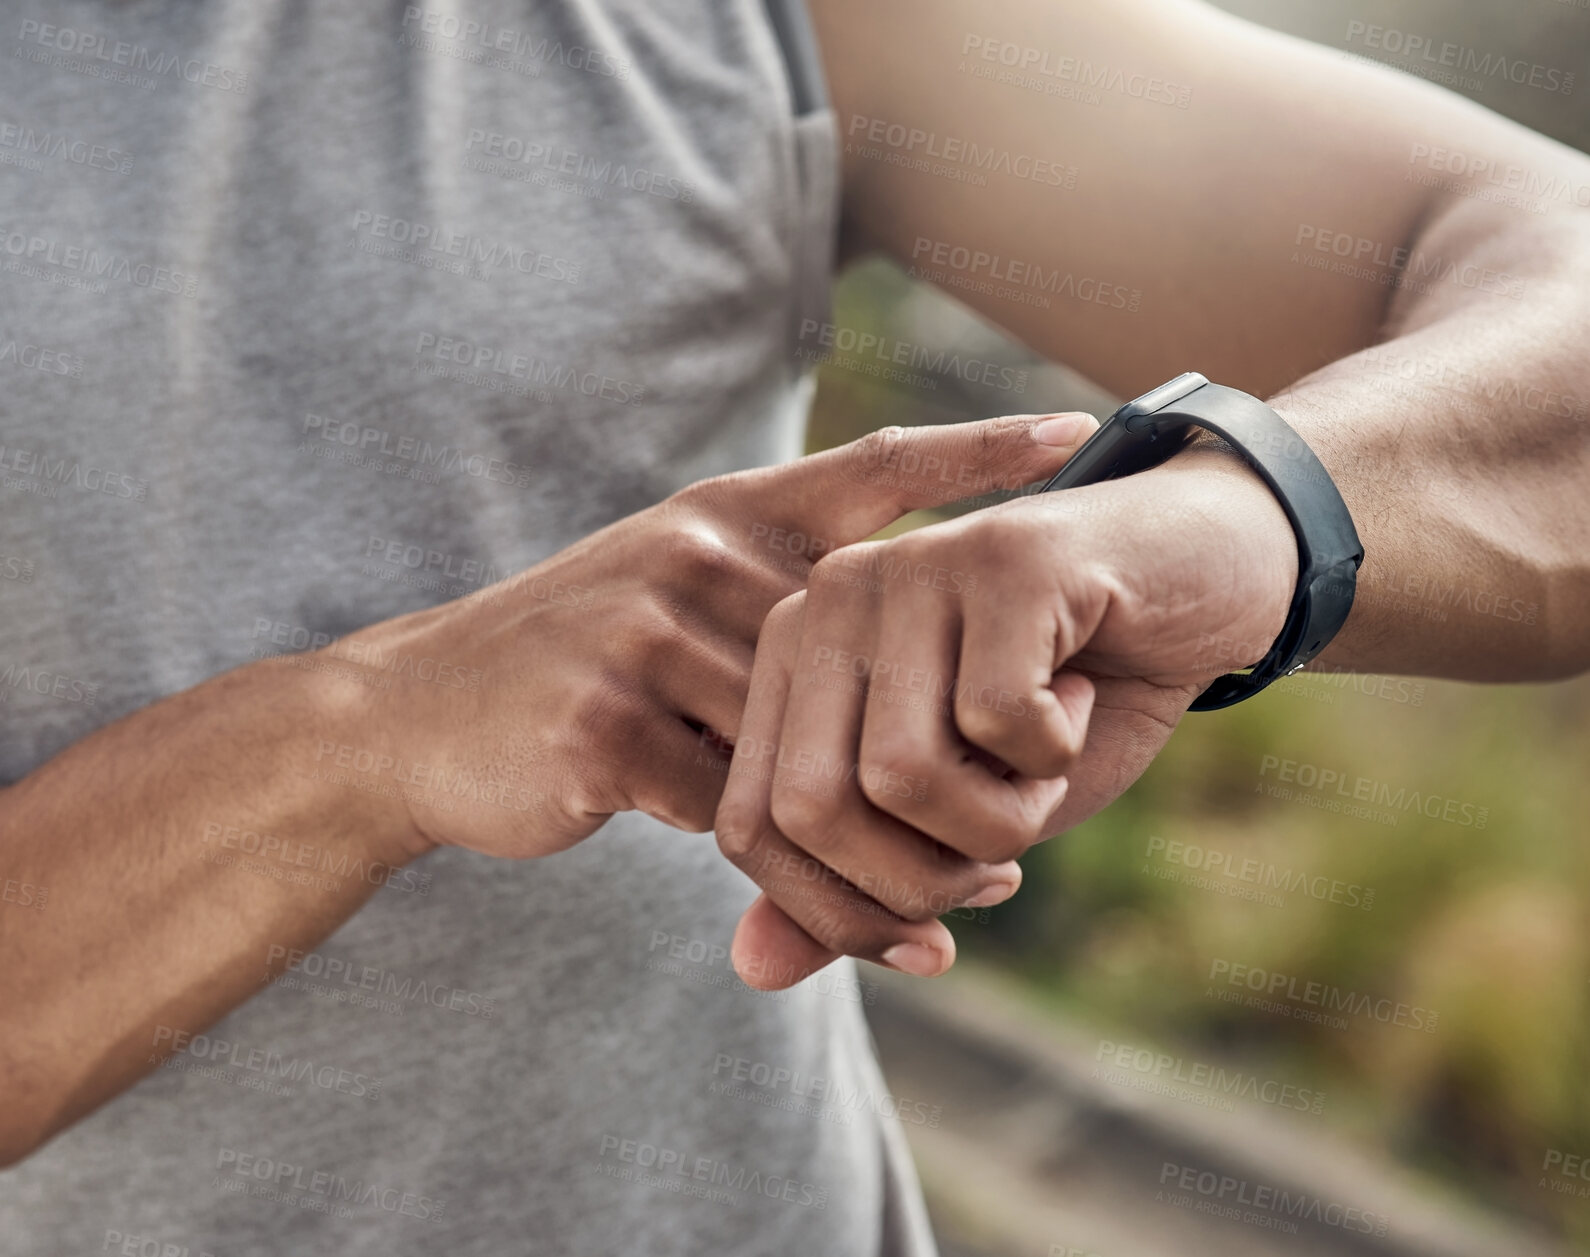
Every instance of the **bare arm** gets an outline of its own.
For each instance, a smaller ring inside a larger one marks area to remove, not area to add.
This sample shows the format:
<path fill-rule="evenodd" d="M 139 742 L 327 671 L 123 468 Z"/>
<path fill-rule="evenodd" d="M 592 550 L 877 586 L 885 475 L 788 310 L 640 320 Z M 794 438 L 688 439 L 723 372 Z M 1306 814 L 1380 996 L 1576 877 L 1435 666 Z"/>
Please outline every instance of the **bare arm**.
<path fill-rule="evenodd" d="M 159 1052 L 157 1026 L 197 1030 L 261 989 L 272 947 L 309 949 L 355 911 L 372 891 L 372 881 L 356 874 L 315 879 L 310 886 L 241 873 L 225 864 L 228 827 L 327 849 L 340 867 L 400 866 L 412 855 L 401 806 L 374 794 L 334 786 L 311 775 L 321 741 L 356 743 L 367 714 L 361 687 L 271 660 L 226 674 L 99 730 L 0 794 L 0 842 L 8 878 L 46 893 L 39 911 L 6 905 L 0 916 L 0 1091 L 6 1099 L 0 1128 L 0 1163 L 9 1164 L 140 1076 Z"/>
<path fill-rule="evenodd" d="M 1317 665 L 1500 681 L 1562 677 L 1590 664 L 1590 160 L 1427 84 L 1241 23 L 1193 0 L 813 0 L 846 150 L 846 214 L 857 233 L 1030 343 L 1130 397 L 1186 369 L 1269 398 L 1318 452 L 1346 498 L 1368 552 L 1351 618 Z M 825 797 L 794 775 L 772 784 L 735 770 L 718 816 L 719 845 L 766 893 L 743 917 L 733 954 L 748 982 L 773 969 L 781 986 L 847 952 L 928 976 L 953 963 L 953 938 L 934 918 L 958 903 L 994 902 L 1016 890 L 1008 880 L 967 901 L 933 871 L 943 848 L 994 866 L 1113 802 L 1156 756 L 1194 697 L 1219 673 L 1258 661 L 1280 630 L 1296 578 L 1296 539 L 1271 493 L 1230 453 L 1199 447 L 1136 476 L 987 510 L 824 560 L 905 572 L 924 565 L 976 575 L 976 596 L 925 592 L 901 581 L 864 595 L 821 577 L 768 617 L 744 723 L 755 742 L 856 766 L 853 790 Z M 870 657 L 877 680 L 838 695 L 821 687 L 825 659 Z M 843 894 L 818 897 L 780 871 L 814 857 L 846 884 Z M 926 677 L 953 702 L 913 707 L 887 688 L 898 675 Z"/>
<path fill-rule="evenodd" d="M 439 845 L 513 858 L 539 857 L 574 845 L 618 811 L 637 810 L 691 831 L 710 829 L 724 778 L 717 735 L 737 735 L 757 633 L 769 608 L 802 585 L 815 557 L 867 536 L 907 511 L 963 496 L 965 483 L 1041 480 L 1060 466 L 1079 438 L 1040 443 L 1031 416 L 975 424 L 890 431 L 786 465 L 713 478 L 601 530 L 529 570 L 469 597 L 378 624 L 312 654 L 248 665 L 142 710 L 83 739 L 0 794 L 0 878 L 48 893 L 42 910 L 0 900 L 0 1165 L 13 1163 L 136 1080 L 175 1045 L 169 1030 L 195 1034 L 255 993 L 293 948 L 308 950 L 360 907 L 388 871 Z M 261 847 L 274 840 L 263 864 L 317 870 L 308 885 L 241 870 L 225 861 L 239 847 Z M 902 468 L 954 468 L 965 480 Z M 979 882 L 984 870 L 967 861 L 961 878 Z"/>
<path fill-rule="evenodd" d="M 1590 364 L 1590 159 L 1433 86 L 1240 21 L 1193 0 L 1125 0 L 1105 6 L 1044 0 L 875 0 L 865 5 L 813 0 L 846 150 L 847 218 L 857 232 L 1030 343 L 1128 397 L 1187 368 L 1270 398 L 1319 451 L 1351 506 L 1369 552 L 1353 617 L 1321 665 L 1499 680 L 1562 676 L 1590 666 Z M 983 183 L 929 174 L 888 157 L 937 151 L 940 167 L 968 167 L 972 143 L 994 156 Z M 1538 203 L 1539 213 L 1470 193 L 1509 193 Z M 901 124 L 907 137 L 892 145 L 887 124 Z"/>

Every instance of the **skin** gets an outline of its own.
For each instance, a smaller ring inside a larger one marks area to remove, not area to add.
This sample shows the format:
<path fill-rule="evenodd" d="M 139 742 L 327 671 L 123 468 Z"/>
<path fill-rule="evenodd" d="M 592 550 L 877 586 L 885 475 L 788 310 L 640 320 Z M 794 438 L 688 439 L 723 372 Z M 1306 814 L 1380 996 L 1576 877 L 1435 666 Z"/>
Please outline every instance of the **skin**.
<path fill-rule="evenodd" d="M 0 915 L 0 1163 L 20 1159 L 148 1070 L 153 1026 L 199 1031 L 258 989 L 268 945 L 311 947 L 361 906 L 371 887 L 357 876 L 320 891 L 235 875 L 207 861 L 219 820 L 394 868 L 443 843 L 524 859 L 563 849 L 630 807 L 696 830 L 716 820 L 723 849 L 765 888 L 735 940 L 741 974 L 809 972 L 843 951 L 930 973 L 950 958 L 938 911 L 1009 894 L 1021 849 L 1111 801 L 1144 769 L 1206 678 L 1264 651 L 1279 625 L 1296 558 L 1280 508 L 1229 453 L 1201 448 L 1145 475 L 839 552 L 910 508 L 954 497 L 955 481 L 902 482 L 889 460 L 902 441 L 972 474 L 972 482 L 1040 480 L 1061 463 L 1085 430 L 1043 446 L 1031 418 L 878 436 L 854 450 L 709 482 L 599 533 L 493 591 L 366 629 L 360 649 L 425 651 L 490 676 L 477 694 L 401 680 L 383 692 L 347 679 L 349 646 L 240 668 L 103 728 L 0 793 L 0 842 L 11 877 L 72 891 L 36 917 Z M 993 175 L 985 189 L 849 154 L 844 205 L 853 242 L 903 259 L 955 243 L 1143 292 L 1136 314 L 1065 296 L 1044 309 L 957 287 L 974 308 L 1125 396 L 1188 368 L 1272 399 L 1314 447 L 1340 484 L 1369 551 L 1361 587 L 1386 588 L 1403 574 L 1516 596 L 1541 608 L 1535 624 L 1454 615 L 1435 632 L 1394 597 L 1365 598 L 1321 665 L 1499 680 L 1565 676 L 1586 666 L 1590 601 L 1587 425 L 1526 404 L 1429 382 L 1448 369 L 1590 397 L 1590 227 L 1578 210 L 1529 215 L 1405 180 L 1411 143 L 1441 145 L 1589 183 L 1586 159 L 1420 83 L 1357 65 L 1176 0 L 822 3 L 813 5 L 841 130 L 877 117 L 1026 154 L 1058 153 L 1079 172 L 1073 192 Z M 1192 85 L 1186 111 L 1111 94 L 1097 107 L 1011 88 L 958 70 L 967 37 L 999 38 Z M 1290 260 L 1305 225 L 1508 275 L 1528 288 L 1523 302 L 1443 281 L 1418 291 L 1337 276 Z M 448 814 L 324 780 L 345 746 L 478 785 L 479 799 Z M 890 661 L 972 695 L 936 712 L 811 683 L 825 648 Z M 779 792 L 755 761 L 809 766 L 819 754 L 855 766 L 844 792 Z M 687 770 L 706 727 L 737 741 L 729 783 Z M 1387 339 L 1420 368 L 1406 383 L 1361 351 Z M 791 858 L 830 871 L 822 896 L 790 894 Z M 828 545 L 793 555 L 771 544 L 773 526 L 823 535 Z M 591 609 L 536 595 L 538 577 L 591 593 Z M 908 575 L 938 569 L 978 579 L 954 593 Z M 999 691 L 1027 698 L 1038 718 L 1000 711 Z M 610 630 L 588 632 L 598 600 Z"/>
<path fill-rule="evenodd" d="M 476 595 L 378 624 L 318 652 L 246 665 L 103 727 L 0 793 L 0 839 L 8 879 L 52 891 L 48 912 L 0 914 L 0 1158 L 11 1164 L 136 1080 L 169 1052 L 178 1032 L 197 1033 L 260 990 L 294 949 L 312 950 L 404 864 L 444 843 L 520 860 L 567 849 L 619 811 L 638 810 L 697 833 L 710 827 L 724 780 L 717 738 L 738 733 L 759 628 L 770 607 L 800 588 L 822 550 L 862 539 L 908 512 L 956 497 L 961 482 L 1021 484 L 1052 475 L 1092 426 L 1078 423 L 1060 445 L 1035 441 L 1036 417 L 1017 416 L 945 428 L 886 429 L 850 445 L 788 464 L 705 480 Z M 240 873 L 226 863 L 246 832 L 281 839 L 285 869 L 309 847 L 346 872 L 306 885 Z M 432 683 L 395 671 L 388 690 L 358 680 L 371 662 L 407 657 L 453 663 L 453 678 L 479 673 L 478 687 Z M 957 884 L 978 885 L 992 874 L 963 859 Z M 370 786 L 419 781 L 399 797 L 342 781 Z M 906 476 L 899 467 L 949 468 L 948 475 Z"/>
<path fill-rule="evenodd" d="M 846 221 L 856 240 L 942 276 L 953 244 L 1143 291 L 1137 313 L 1061 297 L 1043 310 L 982 289 L 956 290 L 986 316 L 1130 397 L 1194 365 L 1211 378 L 1265 396 L 1321 456 L 1352 512 L 1367 552 L 1352 617 L 1315 666 L 1511 682 L 1569 676 L 1590 666 L 1590 432 L 1581 403 L 1543 402 L 1549 394 L 1590 397 L 1590 215 L 1565 198 L 1538 215 L 1404 178 L 1423 144 L 1585 187 L 1590 160 L 1432 87 L 1247 25 L 1194 2 L 1127 0 L 1105 6 L 1016 0 L 978 11 L 951 0 L 816 0 L 813 6 L 846 153 Z M 1146 768 L 1209 679 L 1262 657 L 1280 629 L 1298 568 L 1293 532 L 1266 488 L 1234 455 L 1205 442 L 1150 473 L 986 512 L 823 560 L 805 592 L 778 606 L 763 629 L 744 726 L 752 750 L 736 759 L 716 823 L 720 847 L 765 890 L 740 923 L 733 955 L 750 984 L 784 986 L 846 952 L 929 977 L 953 963 L 953 940 L 935 916 L 954 900 L 933 867 L 958 855 L 1005 862 L 1113 801 Z M 971 75 L 984 48 L 1050 49 L 1192 87 L 1188 109 L 1121 98 L 1093 108 Z M 878 159 L 889 121 L 1026 155 L 1060 155 L 1078 171 L 1075 192 L 1011 178 L 982 187 Z M 1333 257 L 1321 229 L 1401 263 L 1370 268 L 1369 282 L 1299 264 Z M 1488 610 L 1433 625 L 1417 612 L 1426 589 L 1464 591 Z M 975 573 L 975 593 L 929 589 L 899 572 Z M 823 577 L 847 560 L 880 574 L 865 594 Z M 898 678 L 915 674 L 952 702 L 900 703 Z M 862 684 L 834 689 L 836 652 L 869 659 Z M 1538 386 L 1494 402 L 1450 380 Z M 750 770 L 769 749 L 792 769 L 771 780 Z M 1392 285 L 1398 268 L 1432 282 Z"/>
<path fill-rule="evenodd" d="M 786 985 L 847 952 L 922 976 L 939 974 L 954 961 L 953 940 L 936 917 L 954 907 L 1003 901 L 1020 885 L 1015 880 L 971 898 L 938 871 L 964 856 L 1006 869 L 1037 840 L 1065 829 L 1111 802 L 1146 768 L 1204 685 L 1229 667 L 1222 643 L 1262 642 L 1247 663 L 1262 655 L 1283 624 L 1297 566 L 1288 523 L 1262 484 L 1213 451 L 1143 475 L 1135 493 L 1094 485 L 1049 501 L 1012 504 L 886 542 L 854 547 L 819 563 L 808 590 L 779 604 L 763 627 L 742 733 L 715 826 L 721 850 L 765 889 L 737 931 L 733 956 L 747 982 Z M 977 573 L 975 591 L 964 596 L 932 588 L 910 573 Z M 825 577 L 841 561 L 879 574 L 860 590 Z M 783 772 L 757 772 L 775 746 Z M 857 766 L 834 786 L 833 765 Z"/>

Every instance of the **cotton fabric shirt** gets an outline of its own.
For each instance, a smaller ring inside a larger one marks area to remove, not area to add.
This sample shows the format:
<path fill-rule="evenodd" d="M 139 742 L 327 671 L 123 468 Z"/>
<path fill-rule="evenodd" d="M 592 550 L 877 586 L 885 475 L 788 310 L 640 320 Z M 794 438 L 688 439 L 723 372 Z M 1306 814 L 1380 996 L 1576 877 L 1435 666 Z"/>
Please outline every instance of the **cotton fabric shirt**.
<path fill-rule="evenodd" d="M 801 318 L 825 317 L 836 199 L 834 120 L 821 106 L 801 112 L 772 22 L 753 0 L 576 0 L 431 4 L 72 1 L 13 9 L 0 37 L 0 783 L 11 783 L 101 725 L 261 655 L 301 649 L 486 586 L 703 476 L 795 456 L 808 397 L 797 342 Z M 919 1254 L 933 1251 L 915 1182 L 863 1020 L 874 989 L 847 961 L 780 995 L 752 993 L 734 977 L 726 947 L 754 888 L 701 836 L 624 814 L 568 853 L 523 863 L 444 849 L 403 870 L 330 939 L 150 1075 L 0 1178 L 0 1247 L 19 1254 L 115 1251 L 129 1238 L 225 1257 L 308 1254 Z M 295 875 L 291 861 L 239 847 L 237 877 Z M 55 887 L 42 911 L 73 912 L 70 887 Z"/>

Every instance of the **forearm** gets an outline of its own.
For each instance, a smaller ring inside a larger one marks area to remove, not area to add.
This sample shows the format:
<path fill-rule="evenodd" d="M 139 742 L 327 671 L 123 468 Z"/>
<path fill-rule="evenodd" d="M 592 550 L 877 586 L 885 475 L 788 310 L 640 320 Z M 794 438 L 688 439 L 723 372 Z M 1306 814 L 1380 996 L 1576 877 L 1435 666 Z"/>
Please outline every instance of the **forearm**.
<path fill-rule="evenodd" d="M 1586 415 L 1590 378 L 1584 347 L 1590 322 L 1590 159 L 1428 83 L 1277 34 L 1190 0 L 1123 0 L 1107 6 L 1032 0 L 831 3 L 813 5 L 846 138 L 847 219 L 857 231 L 1031 345 L 1128 397 L 1189 368 L 1225 384 L 1276 399 L 1338 479 L 1368 549 L 1355 613 L 1319 664 L 1505 680 L 1562 675 L 1590 665 L 1586 616 Z M 900 156 L 967 142 L 1049 163 L 1061 180 L 931 178 Z M 1110 99 L 1081 117 L 1066 71 L 1087 66 L 1131 66 L 1157 100 Z"/>
<path fill-rule="evenodd" d="M 22 888 L 0 912 L 0 1164 L 9 1164 L 133 1082 L 170 1048 L 176 1031 L 197 1032 L 258 991 L 288 949 L 312 947 L 357 910 L 381 879 L 367 875 L 410 858 L 405 815 L 385 799 L 320 779 L 317 755 L 325 743 L 359 743 L 364 706 L 358 685 L 274 659 L 227 673 L 101 729 L 0 793 L 0 845 L 5 879 Z M 291 877 L 306 849 L 316 852 L 317 873 L 306 880 Z M 267 835 L 275 841 L 252 869 L 242 849 L 259 850 Z"/>
<path fill-rule="evenodd" d="M 1031 416 L 893 431 L 789 464 L 705 480 L 475 594 L 378 623 L 317 652 L 243 667 L 105 727 L 0 793 L 0 892 L 0 988 L 0 1165 L 13 1161 L 141 1076 L 180 1031 L 196 1032 L 259 990 L 293 948 L 309 948 L 349 917 L 395 867 L 440 844 L 505 858 L 532 859 L 572 847 L 618 811 L 638 810 L 680 827 L 709 830 L 724 780 L 716 755 L 702 755 L 704 731 L 738 728 L 756 639 L 769 609 L 799 587 L 815 553 L 860 541 L 910 511 L 940 505 L 962 493 L 955 478 L 901 475 L 899 467 L 958 467 L 972 483 L 1046 480 L 1081 440 L 1038 441 Z"/>
<path fill-rule="evenodd" d="M 1319 453 L 1351 509 L 1367 553 L 1352 616 L 1316 667 L 1436 675 L 1469 680 L 1514 681 L 1560 677 L 1590 668 L 1590 362 L 1582 349 L 1590 338 L 1590 212 L 1561 210 L 1539 219 L 1478 202 L 1460 201 L 1438 213 L 1410 244 L 1404 278 L 1427 277 L 1399 289 L 1390 304 L 1382 343 L 1317 371 L 1271 401 Z"/>

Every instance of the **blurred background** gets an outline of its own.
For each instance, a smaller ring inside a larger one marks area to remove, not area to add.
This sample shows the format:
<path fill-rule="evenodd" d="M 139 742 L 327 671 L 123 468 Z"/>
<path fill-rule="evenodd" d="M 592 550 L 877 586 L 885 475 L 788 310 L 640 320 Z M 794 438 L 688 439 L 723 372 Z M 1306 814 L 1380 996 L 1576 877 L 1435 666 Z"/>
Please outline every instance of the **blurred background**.
<path fill-rule="evenodd" d="M 940 983 L 886 982 L 873 1020 L 893 1092 L 937 1107 L 934 1120 L 907 1124 L 946 1253 L 953 1257 L 1288 1253 L 1553 1255 L 1590 1250 L 1590 683 L 1502 688 L 1302 673 L 1255 702 L 1189 719 L 1142 781 L 1102 816 L 1029 854 L 1023 893 L 1003 907 L 952 921 L 965 960 Z M 809 445 L 820 449 L 881 426 L 1080 408 L 1103 417 L 1117 402 L 1062 365 L 1047 363 L 888 264 L 868 259 L 842 277 L 833 318 L 844 335 L 867 332 L 1007 368 L 991 386 L 921 369 L 887 380 L 842 350 L 822 367 Z M 1563 95 L 1489 79 L 1475 99 L 1567 143 L 1590 148 L 1590 0 L 1392 0 L 1226 0 L 1230 11 L 1346 51 L 1368 51 L 1347 35 L 1354 19 L 1575 72 L 1580 88 Z M 1334 789 L 1308 791 L 1328 771 L 1377 793 L 1382 804 L 1354 817 Z"/>

